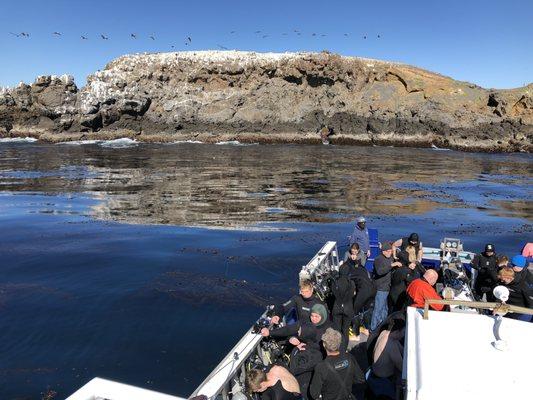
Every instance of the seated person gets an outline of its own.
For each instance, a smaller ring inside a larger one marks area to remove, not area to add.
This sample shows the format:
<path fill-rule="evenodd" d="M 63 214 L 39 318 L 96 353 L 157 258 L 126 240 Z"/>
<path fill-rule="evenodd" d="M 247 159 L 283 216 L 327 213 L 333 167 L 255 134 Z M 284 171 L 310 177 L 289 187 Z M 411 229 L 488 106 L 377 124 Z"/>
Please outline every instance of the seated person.
<path fill-rule="evenodd" d="M 428 269 L 424 274 L 422 278 L 416 279 L 408 286 L 407 291 L 411 304 L 411 306 L 419 308 L 424 308 L 425 300 L 430 299 L 434 299 L 441 300 L 441 298 L 433 287 L 437 281 L 438 277 L 438 273 L 432 269 Z M 431 304 L 430 306 L 433 310 L 442 311 L 445 306 L 441 304 Z"/>
<path fill-rule="evenodd" d="M 322 336 L 322 342 L 327 354 L 326 358 L 316 365 L 310 387 L 310 392 L 312 399 L 334 400 L 341 399 L 349 399 L 351 395 L 353 385 L 364 383 L 364 376 L 359 366 L 351 354 L 340 351 L 342 336 L 339 332 L 329 327 Z"/>
<path fill-rule="evenodd" d="M 260 331 L 263 337 L 282 338 L 290 337 L 289 342 L 295 347 L 291 353 L 289 368 L 290 372 L 297 378 L 302 393 L 306 394 L 314 367 L 323 359 L 322 349 L 320 345 L 322 336 L 326 329 L 331 326 L 331 322 L 329 321 L 327 308 L 322 304 L 315 304 L 311 310 L 310 316 L 308 322 L 304 321 L 271 330 L 264 328 Z"/>
<path fill-rule="evenodd" d="M 295 377 L 285 368 L 281 366 L 274 365 L 266 372 L 261 369 L 252 369 L 246 373 L 246 386 L 248 391 L 261 393 L 261 400 L 297 400 L 302 399 L 299 385 Z"/>
<path fill-rule="evenodd" d="M 315 349 L 320 350 L 320 343 L 322 334 L 327 328 L 331 326 L 329 319 L 327 308 L 322 304 L 316 304 L 311 308 L 311 312 L 307 321 L 301 321 L 295 324 L 288 325 L 270 330 L 267 328 L 262 328 L 261 333 L 262 337 L 283 338 L 290 337 L 289 342 L 301 350 L 312 347 Z M 306 340 L 304 342 L 304 336 Z"/>
<path fill-rule="evenodd" d="M 525 280 L 519 278 L 513 268 L 507 267 L 503 267 L 498 274 L 499 284 L 508 288 L 509 290 L 509 298 L 506 303 L 512 305 L 529 308 L 533 308 L 533 295 Z M 524 321 L 531 321 L 531 315 L 514 313 L 509 313 L 505 315 L 510 318 L 517 319 Z"/>
<path fill-rule="evenodd" d="M 300 321 L 308 321 L 310 316 L 310 311 L 314 304 L 323 304 L 323 302 L 314 295 L 314 289 L 311 281 L 307 280 L 302 280 L 300 283 L 300 293 L 294 296 L 288 301 L 280 305 L 275 306 L 274 311 L 274 315 L 272 318 L 272 324 L 278 324 L 283 316 L 287 314 L 292 308 L 296 308 L 297 320 Z"/>
<path fill-rule="evenodd" d="M 371 369 L 371 373 L 368 380 L 368 385 L 375 396 L 383 396 L 387 398 L 394 399 L 398 398 L 401 386 L 401 381 L 403 362 L 403 347 L 402 343 L 405 335 L 405 321 L 398 319 L 392 319 L 386 329 L 380 333 L 375 345 L 373 355 L 373 363 Z"/>

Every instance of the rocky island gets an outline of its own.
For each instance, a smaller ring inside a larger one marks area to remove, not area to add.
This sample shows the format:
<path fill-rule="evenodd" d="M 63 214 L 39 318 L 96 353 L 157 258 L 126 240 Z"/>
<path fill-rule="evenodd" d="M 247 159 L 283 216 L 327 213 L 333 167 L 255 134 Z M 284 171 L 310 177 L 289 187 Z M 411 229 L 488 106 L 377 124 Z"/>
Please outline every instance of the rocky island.
<path fill-rule="evenodd" d="M 533 84 L 510 90 L 491 90 L 404 64 L 344 56 L 328 53 L 262 53 L 231 51 L 193 51 L 187 52 L 126 55 L 110 62 L 104 69 L 89 76 L 85 87 L 79 89 L 71 76 L 39 76 L 32 85 L 21 83 L 17 87 L 0 89 L 0 137 L 33 137 L 43 141 L 58 142 L 73 140 L 129 138 L 149 142 L 170 142 L 188 140 L 207 142 L 229 141 L 272 143 L 319 143 L 325 139 L 334 144 L 386 145 L 428 147 L 432 146 L 470 151 L 503 152 L 532 152 L 533 132 Z"/>

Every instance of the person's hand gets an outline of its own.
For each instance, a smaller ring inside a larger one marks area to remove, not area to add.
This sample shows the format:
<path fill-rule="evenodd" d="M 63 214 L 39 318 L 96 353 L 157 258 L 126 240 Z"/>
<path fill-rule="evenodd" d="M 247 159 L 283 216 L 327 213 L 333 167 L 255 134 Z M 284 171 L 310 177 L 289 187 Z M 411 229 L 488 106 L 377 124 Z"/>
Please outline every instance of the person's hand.
<path fill-rule="evenodd" d="M 269 329 L 267 328 L 262 328 L 260 332 L 263 337 L 268 337 L 270 333 Z"/>
<path fill-rule="evenodd" d="M 398 267 L 402 266 L 402 263 L 398 261 L 394 262 L 390 265 L 394 267 Z"/>
<path fill-rule="evenodd" d="M 289 343 L 290 343 L 295 346 L 299 346 L 301 343 L 296 337 L 292 337 L 289 339 Z"/>
<path fill-rule="evenodd" d="M 300 343 L 300 344 L 296 346 L 300 351 L 301 351 L 305 350 L 306 346 L 306 344 L 304 343 Z"/>
<path fill-rule="evenodd" d="M 369 251 L 371 250 L 367 250 L 367 257 L 370 257 L 371 252 Z"/>
<path fill-rule="evenodd" d="M 417 264 L 414 262 L 411 263 L 407 266 L 412 270 L 414 270 Z"/>
<path fill-rule="evenodd" d="M 272 324 L 279 324 L 280 320 L 280 317 L 278 316 L 273 316 L 271 320 Z"/>

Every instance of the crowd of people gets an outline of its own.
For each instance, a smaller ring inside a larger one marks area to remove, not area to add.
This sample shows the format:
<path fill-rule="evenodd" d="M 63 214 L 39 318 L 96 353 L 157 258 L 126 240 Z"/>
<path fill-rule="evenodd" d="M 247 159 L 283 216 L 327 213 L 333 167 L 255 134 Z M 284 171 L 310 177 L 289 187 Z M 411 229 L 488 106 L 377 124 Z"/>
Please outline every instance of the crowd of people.
<path fill-rule="evenodd" d="M 247 373 L 247 386 L 250 391 L 261 393 L 261 399 L 283 400 L 312 399 L 337 400 L 363 398 L 370 393 L 375 398 L 400 399 L 405 327 L 405 311 L 407 307 L 424 307 L 426 299 L 442 299 L 434 287 L 441 277 L 435 269 L 426 269 L 422 264 L 423 246 L 418 234 L 414 233 L 393 242 L 383 242 L 370 272 L 364 267 L 371 254 L 368 229 L 364 217 L 359 217 L 351 237 L 348 250 L 337 274 L 331 282 L 331 296 L 327 300 L 315 296 L 313 282 L 306 280 L 300 281 L 300 293 L 288 301 L 275 307 L 271 327 L 261 329 L 261 336 L 286 340 L 291 349 L 289 366 L 274 365 L 267 370 L 253 369 Z M 507 287 L 510 293 L 507 304 L 533 308 L 533 278 L 527 268 L 527 254 L 511 257 L 497 256 L 494 244 L 486 244 L 484 251 L 474 257 L 471 264 L 477 275 L 473 289 L 475 300 L 494 301 L 493 289 L 499 285 Z M 350 352 L 350 343 L 359 342 L 362 334 L 368 337 L 366 348 L 370 368 L 365 376 L 362 366 Z M 290 310 L 296 310 L 296 323 L 277 326 Z M 531 315 L 511 313 L 506 316 L 526 321 L 531 321 Z M 445 309 L 444 304 L 431 304 L 431 308 L 439 311 Z"/>

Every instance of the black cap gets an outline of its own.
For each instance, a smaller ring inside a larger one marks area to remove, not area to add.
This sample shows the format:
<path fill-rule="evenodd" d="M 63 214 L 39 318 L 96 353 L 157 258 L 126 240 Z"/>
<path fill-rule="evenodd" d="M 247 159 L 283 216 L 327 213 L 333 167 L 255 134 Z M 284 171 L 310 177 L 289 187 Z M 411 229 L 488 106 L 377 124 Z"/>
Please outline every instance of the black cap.
<path fill-rule="evenodd" d="M 390 243 L 388 242 L 384 242 L 386 243 L 382 243 L 381 250 L 381 251 L 385 251 L 392 250 L 392 247 Z"/>
<path fill-rule="evenodd" d="M 419 237 L 417 233 L 411 233 L 408 239 L 409 242 L 413 242 L 418 243 L 419 241 Z"/>
<path fill-rule="evenodd" d="M 493 244 L 486 244 L 485 248 L 485 252 L 494 252 L 495 250 L 495 248 Z"/>

